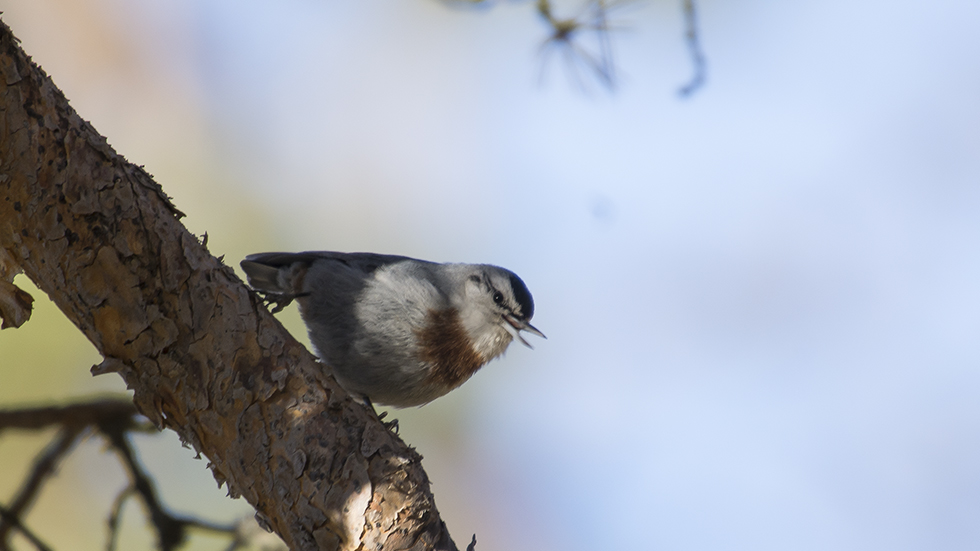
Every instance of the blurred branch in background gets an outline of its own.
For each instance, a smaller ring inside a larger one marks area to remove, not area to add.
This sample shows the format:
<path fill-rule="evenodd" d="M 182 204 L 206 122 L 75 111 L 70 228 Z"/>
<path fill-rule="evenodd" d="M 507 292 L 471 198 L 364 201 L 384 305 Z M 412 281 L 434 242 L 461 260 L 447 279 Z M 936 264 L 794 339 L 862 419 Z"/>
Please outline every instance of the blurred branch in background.
<path fill-rule="evenodd" d="M 581 64 L 598 79 L 600 83 L 610 90 L 614 90 L 616 85 L 615 67 L 609 34 L 610 29 L 606 13 L 614 7 L 625 2 L 597 0 L 589 0 L 579 13 L 570 18 L 559 18 L 554 15 L 551 2 L 547 0 L 539 0 L 536 5 L 538 13 L 552 29 L 552 33 L 541 46 L 542 62 L 547 63 L 548 52 L 555 48 L 561 51 L 570 77 L 581 89 L 585 89 L 585 82 L 580 79 L 576 67 Z M 581 44 L 581 38 L 584 33 L 592 33 L 597 42 L 595 53 L 591 52 Z M 542 75 L 546 66 L 542 66 Z"/>
<path fill-rule="evenodd" d="M 49 551 L 51 548 L 42 541 L 29 529 L 22 524 L 17 516 L 4 507 L 0 506 L 0 520 L 15 528 L 39 551 Z M 7 551 L 10 547 L 8 541 L 0 541 L 0 550 Z"/>
<path fill-rule="evenodd" d="M 638 3 L 640 0 L 586 0 L 576 15 L 566 18 L 555 16 L 553 0 L 536 0 L 536 11 L 550 28 L 550 34 L 541 45 L 542 63 L 548 63 L 549 52 L 555 49 L 560 51 L 570 78 L 579 89 L 586 90 L 586 82 L 580 78 L 578 67 L 583 67 L 606 88 L 611 91 L 616 90 L 617 80 L 610 34 L 618 29 L 609 23 L 608 15 L 611 10 Z M 707 69 L 706 59 L 701 46 L 695 0 L 681 0 L 684 15 L 685 39 L 693 68 L 693 77 L 678 90 L 681 97 L 689 97 L 705 85 Z M 458 3 L 481 4 L 487 0 L 454 0 Z M 587 36 L 595 40 L 591 48 L 584 45 L 583 40 Z M 542 78 L 546 67 L 542 65 Z"/>
<path fill-rule="evenodd" d="M 140 464 L 130 440 L 131 433 L 158 433 L 147 419 L 138 414 L 132 401 L 127 398 L 107 398 L 56 407 L 34 407 L 0 410 L 0 436 L 8 429 L 37 431 L 58 427 L 58 434 L 36 457 L 20 488 L 8 505 L 0 506 L 0 550 L 10 549 L 13 532 L 18 531 L 40 551 L 52 549 L 43 542 L 42 536 L 29 529 L 23 520 L 39 497 L 44 485 L 56 474 L 59 464 L 68 456 L 79 441 L 92 435 L 104 440 L 109 451 L 115 452 L 128 476 L 130 482 L 117 496 L 108 514 L 107 551 L 115 550 L 122 508 L 127 499 L 136 496 L 140 498 L 152 529 L 156 532 L 159 549 L 169 551 L 177 549 L 187 541 L 188 529 L 195 529 L 227 535 L 231 539 L 227 551 L 241 549 L 251 544 L 257 533 L 252 523 L 221 524 L 175 514 L 167 510 L 159 498 L 152 478 Z"/>
<path fill-rule="evenodd" d="M 680 88 L 679 93 L 682 97 L 688 97 L 702 87 L 706 78 L 706 60 L 700 42 L 695 4 L 694 0 L 683 0 L 683 5 L 686 31 L 685 36 L 694 71 L 692 78 L 688 83 Z"/>

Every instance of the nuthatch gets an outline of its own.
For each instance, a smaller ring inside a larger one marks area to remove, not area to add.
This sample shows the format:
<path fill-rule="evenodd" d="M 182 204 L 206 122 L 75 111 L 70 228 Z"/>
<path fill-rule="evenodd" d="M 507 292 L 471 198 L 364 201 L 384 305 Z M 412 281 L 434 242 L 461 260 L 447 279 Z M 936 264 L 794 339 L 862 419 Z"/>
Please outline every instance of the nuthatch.
<path fill-rule="evenodd" d="M 263 253 L 250 255 L 240 263 L 252 287 L 283 307 L 295 298 L 320 360 L 332 367 L 336 380 L 350 392 L 378 404 L 405 407 L 425 404 L 458 387 L 489 361 L 502 354 L 514 338 L 531 347 L 519 332 L 526 331 L 541 337 L 545 336 L 528 322 L 533 314 L 533 300 L 524 282 L 514 273 L 493 265 L 437 263 L 399 256 L 368 253 L 306 252 L 298 253 Z"/>

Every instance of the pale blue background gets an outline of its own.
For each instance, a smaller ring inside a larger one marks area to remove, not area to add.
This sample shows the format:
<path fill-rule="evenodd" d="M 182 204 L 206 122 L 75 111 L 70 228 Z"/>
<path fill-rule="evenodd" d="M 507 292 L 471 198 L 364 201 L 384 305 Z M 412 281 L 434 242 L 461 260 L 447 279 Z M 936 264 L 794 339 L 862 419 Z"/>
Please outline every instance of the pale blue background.
<path fill-rule="evenodd" d="M 66 91 L 76 107 L 132 161 L 146 165 L 227 263 L 261 250 L 368 250 L 448 261 L 491 262 L 511 268 L 524 278 L 536 299 L 535 325 L 549 336 L 532 351 L 516 347 L 453 394 L 419 410 L 400 412 L 402 435 L 423 453 L 440 509 L 459 545 L 476 531 L 480 550 L 953 550 L 980 549 L 980 4 L 975 1 L 699 2 L 703 43 L 710 64 L 707 86 L 688 101 L 675 94 L 690 76 L 679 0 L 629 5 L 610 16 L 624 28 L 612 37 L 622 81 L 617 93 L 571 86 L 557 55 L 540 85 L 538 46 L 547 34 L 529 2 L 501 2 L 488 9 L 452 9 L 433 1 L 103 1 L 96 16 L 125 39 L 133 67 L 113 84 Z M 177 154 L 182 139 L 157 136 L 168 122 L 154 110 L 172 97 L 184 98 L 197 126 L 191 152 Z M 148 79 L 152 93 L 117 99 L 131 79 Z M 40 60 L 64 88 L 57 66 L 62 52 Z M 200 499 L 171 490 L 189 508 Z"/>

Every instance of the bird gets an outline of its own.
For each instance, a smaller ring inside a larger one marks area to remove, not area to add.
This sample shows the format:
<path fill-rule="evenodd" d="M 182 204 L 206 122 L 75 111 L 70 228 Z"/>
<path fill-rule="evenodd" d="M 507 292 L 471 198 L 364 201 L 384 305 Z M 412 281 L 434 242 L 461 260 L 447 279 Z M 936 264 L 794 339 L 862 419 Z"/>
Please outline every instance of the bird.
<path fill-rule="evenodd" d="M 349 393 L 370 403 L 400 408 L 424 405 L 460 386 L 489 361 L 502 355 L 514 339 L 531 348 L 521 331 L 545 338 L 544 334 L 529 323 L 534 313 L 533 299 L 525 283 L 512 271 L 490 264 L 439 263 L 395 255 L 317 251 L 293 253 L 275 252 L 251 254 L 240 262 L 251 287 L 275 305 L 275 313 L 295 299 L 319 360 L 331 367 L 335 378 Z"/>

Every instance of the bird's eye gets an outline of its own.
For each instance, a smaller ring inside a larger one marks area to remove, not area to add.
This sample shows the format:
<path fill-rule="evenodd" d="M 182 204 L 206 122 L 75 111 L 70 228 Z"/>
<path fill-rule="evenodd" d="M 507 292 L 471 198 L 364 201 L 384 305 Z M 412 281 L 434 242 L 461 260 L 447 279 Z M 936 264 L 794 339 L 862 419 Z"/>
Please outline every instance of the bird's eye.
<path fill-rule="evenodd" d="M 504 298 L 501 292 L 497 291 L 495 291 L 493 295 L 493 300 L 496 304 L 500 304 L 502 303 Z"/>

